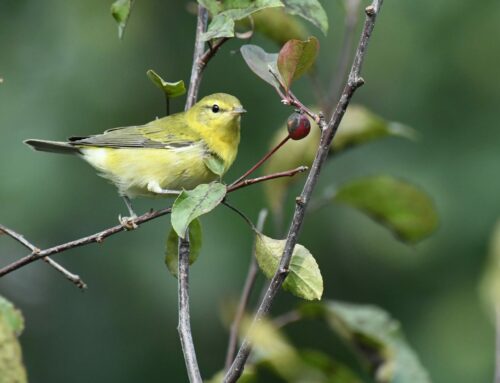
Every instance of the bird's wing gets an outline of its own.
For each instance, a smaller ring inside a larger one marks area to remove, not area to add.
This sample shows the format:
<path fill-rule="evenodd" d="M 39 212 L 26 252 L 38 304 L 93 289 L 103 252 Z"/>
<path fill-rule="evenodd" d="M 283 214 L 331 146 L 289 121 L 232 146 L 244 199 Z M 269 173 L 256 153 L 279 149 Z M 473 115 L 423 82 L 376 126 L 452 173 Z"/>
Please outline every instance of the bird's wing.
<path fill-rule="evenodd" d="M 201 137 L 188 126 L 185 122 L 183 114 L 178 114 L 155 120 L 145 125 L 139 126 L 134 126 L 110 129 L 101 134 L 84 137 L 73 137 L 69 138 L 69 142 L 73 145 L 78 146 L 91 146 L 117 148 L 182 148 L 200 144 Z"/>

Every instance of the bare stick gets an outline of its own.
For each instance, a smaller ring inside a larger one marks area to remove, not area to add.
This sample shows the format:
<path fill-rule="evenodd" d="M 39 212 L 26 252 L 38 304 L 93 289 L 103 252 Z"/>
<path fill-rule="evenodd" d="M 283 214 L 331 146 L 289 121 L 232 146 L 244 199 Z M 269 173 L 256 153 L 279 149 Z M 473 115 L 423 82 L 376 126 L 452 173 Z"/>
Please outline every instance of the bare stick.
<path fill-rule="evenodd" d="M 178 268 L 178 280 L 179 286 L 178 290 L 179 310 L 179 315 L 178 330 L 189 379 L 190 383 L 202 383 L 202 379 L 200 373 L 196 357 L 190 323 L 189 292 L 189 258 L 190 246 L 188 232 L 187 230 L 185 239 L 180 238 L 178 250 L 179 257 Z"/>
<path fill-rule="evenodd" d="M 345 0 L 346 15 L 345 18 L 344 34 L 337 66 L 332 79 L 326 105 L 333 105 L 341 94 L 343 82 L 349 67 L 349 62 L 354 43 L 355 30 L 359 20 L 359 11 L 361 4 L 361 0 Z M 332 112 L 328 111 L 326 115 L 330 116 Z"/>
<path fill-rule="evenodd" d="M 185 110 L 190 109 L 196 102 L 201 81 L 203 68 L 205 67 L 206 63 L 202 64 L 200 60 L 204 53 L 205 41 L 202 40 L 202 34 L 206 31 L 208 20 L 208 13 L 207 9 L 200 5 L 198 7 L 198 12 L 196 34 L 192 68 L 189 87 L 186 101 Z"/>
<path fill-rule="evenodd" d="M 178 286 L 179 316 L 178 329 L 180 340 L 189 380 L 192 383 L 202 383 L 193 340 L 190 322 L 189 293 L 189 257 L 190 253 L 189 232 L 188 228 L 184 239 L 179 237 L 178 246 Z M 200 61 L 204 53 L 205 42 L 202 38 L 203 33 L 206 31 L 208 22 L 208 10 L 201 5 L 198 5 L 197 23 L 193 59 L 192 69 L 187 99 L 186 98 L 185 110 L 190 109 L 196 102 L 202 77 L 202 72 L 207 62 Z"/>
<path fill-rule="evenodd" d="M 373 0 L 372 4 L 365 9 L 366 17 L 364 26 L 347 82 L 334 114 L 327 125 L 323 119 L 320 123 L 322 133 L 316 156 L 300 196 L 296 200 L 296 206 L 293 219 L 288 233 L 284 250 L 278 269 L 274 276 L 254 318 L 253 326 L 262 319 L 269 311 L 273 301 L 289 272 L 289 266 L 293 250 L 297 242 L 297 238 L 302 225 L 307 205 L 317 182 L 321 169 L 327 158 L 331 142 L 344 115 L 347 107 L 354 93 L 364 82 L 360 76 L 361 70 L 369 40 L 371 36 L 383 0 Z M 241 376 L 247 359 L 251 351 L 251 345 L 248 339 L 245 339 L 232 365 L 224 378 L 224 383 L 235 382 Z"/>
<path fill-rule="evenodd" d="M 122 225 L 116 225 L 100 232 L 52 247 L 47 249 L 41 250 L 35 254 L 31 254 L 19 259 L 0 269 L 0 277 L 5 275 L 31 263 L 52 254 L 61 253 L 74 248 L 94 243 L 102 243 L 104 239 L 110 236 L 128 230 Z M 245 180 L 235 185 L 228 188 L 228 193 L 259 183 L 278 178 L 289 177 L 307 170 L 307 167 L 302 166 L 295 169 L 282 172 L 274 173 L 264 176 Z M 157 211 L 150 211 L 134 219 L 130 220 L 130 224 L 138 226 L 144 223 L 170 213 L 172 208 L 165 208 Z"/>
<path fill-rule="evenodd" d="M 26 265 L 50 255 L 60 253 L 74 248 L 79 247 L 93 243 L 102 243 L 105 238 L 120 232 L 128 230 L 122 225 L 117 225 L 97 233 L 55 246 L 44 250 L 41 250 L 37 253 L 33 253 L 19 259 L 0 269 L 0 277 L 5 275 Z M 167 214 L 171 212 L 171 208 L 167 208 L 157 211 L 151 211 L 140 216 L 130 221 L 133 224 L 139 225 L 143 223 Z"/>
<path fill-rule="evenodd" d="M 228 188 L 228 192 L 232 192 L 239 189 L 258 183 L 278 178 L 291 177 L 299 173 L 304 172 L 308 170 L 308 166 L 301 166 L 294 169 L 267 175 L 251 179 L 247 179 L 239 182 L 231 184 Z"/>
<path fill-rule="evenodd" d="M 232 363 L 236 352 L 238 338 L 241 322 L 247 306 L 250 295 L 254 286 L 258 271 L 258 267 L 255 256 L 255 244 L 252 253 L 250 263 L 244 285 L 236 312 L 230 329 L 230 333 L 227 350 L 225 364 L 225 369 L 228 370 Z M 259 214 L 256 227 L 258 231 L 262 231 L 268 213 L 267 209 L 262 209 Z"/>
<path fill-rule="evenodd" d="M 83 280 L 77 275 L 72 273 L 66 269 L 61 265 L 48 257 L 43 257 L 44 261 L 61 273 L 70 281 L 82 290 L 88 287 Z M 38 254 L 41 250 L 35 246 L 27 240 L 24 236 L 5 226 L 0 224 L 0 233 L 4 233 L 17 241 L 30 250 L 31 250 L 32 254 Z"/>

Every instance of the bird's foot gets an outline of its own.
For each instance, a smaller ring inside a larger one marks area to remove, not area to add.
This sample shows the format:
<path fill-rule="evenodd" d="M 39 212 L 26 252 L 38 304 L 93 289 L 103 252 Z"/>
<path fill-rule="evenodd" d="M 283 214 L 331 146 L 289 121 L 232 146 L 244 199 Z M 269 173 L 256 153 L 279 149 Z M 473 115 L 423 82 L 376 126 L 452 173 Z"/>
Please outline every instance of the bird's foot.
<path fill-rule="evenodd" d="M 120 223 L 124 228 L 124 229 L 129 231 L 134 230 L 138 228 L 138 225 L 133 221 L 138 217 L 136 215 L 128 217 L 127 216 L 123 217 L 120 215 L 119 214 L 118 219 Z"/>

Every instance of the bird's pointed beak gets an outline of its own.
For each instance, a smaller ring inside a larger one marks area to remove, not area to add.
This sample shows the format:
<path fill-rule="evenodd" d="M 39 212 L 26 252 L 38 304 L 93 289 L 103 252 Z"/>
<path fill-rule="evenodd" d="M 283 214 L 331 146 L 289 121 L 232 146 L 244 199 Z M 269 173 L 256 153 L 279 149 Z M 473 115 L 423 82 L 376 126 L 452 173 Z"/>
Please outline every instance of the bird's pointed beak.
<path fill-rule="evenodd" d="M 237 114 L 242 114 L 248 112 L 242 107 L 241 106 L 234 108 L 232 111 L 232 113 Z"/>

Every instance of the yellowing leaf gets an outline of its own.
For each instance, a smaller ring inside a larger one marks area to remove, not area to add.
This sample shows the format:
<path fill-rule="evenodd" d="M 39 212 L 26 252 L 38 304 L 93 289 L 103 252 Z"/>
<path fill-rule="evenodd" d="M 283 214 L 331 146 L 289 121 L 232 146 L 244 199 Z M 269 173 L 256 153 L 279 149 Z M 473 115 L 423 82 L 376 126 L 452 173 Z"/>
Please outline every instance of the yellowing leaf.
<path fill-rule="evenodd" d="M 178 244 L 179 238 L 175 230 L 171 229 L 168 235 L 166 244 L 165 255 L 165 262 L 168 269 L 173 276 L 177 277 L 178 273 Z M 193 264 L 199 256 L 202 245 L 202 232 L 200 220 L 196 219 L 189 224 L 189 241 L 190 245 L 189 264 Z"/>
<path fill-rule="evenodd" d="M 23 364 L 21 347 L 17 338 L 23 330 L 24 325 L 24 321 L 20 311 L 16 309 L 11 303 L 4 298 L 0 296 L 0 383 L 27 383 L 27 375 Z"/>
<path fill-rule="evenodd" d="M 393 231 L 397 238 L 406 242 L 415 243 L 430 235 L 437 228 L 438 218 L 433 201 L 421 190 L 408 182 L 389 176 L 383 175 L 363 178 L 341 186 L 334 197 L 335 201 L 347 204 L 360 210 Z"/>
<path fill-rule="evenodd" d="M 284 87 L 288 90 L 292 82 L 300 77 L 311 68 L 315 61 L 319 50 L 319 41 L 314 37 L 310 37 L 309 39 L 304 41 L 298 40 L 290 40 L 283 46 L 278 55 L 277 66 L 280 74 L 284 81 Z"/>
<path fill-rule="evenodd" d="M 227 190 L 225 185 L 217 182 L 214 182 L 209 184 L 200 184 L 195 189 L 188 191 L 182 191 L 175 201 L 172 207 L 171 219 L 172 227 L 179 237 L 184 238 L 187 228 L 194 219 L 209 212 L 219 205 L 224 198 Z"/>
<path fill-rule="evenodd" d="M 294 249 L 289 268 L 289 273 L 283 285 L 284 289 L 301 298 L 308 300 L 320 300 L 323 292 L 323 280 L 317 263 L 313 256 L 304 246 L 297 244 Z M 280 260 L 282 256 L 286 241 L 273 239 L 257 232 L 256 239 L 256 258 L 260 268 L 267 278 L 272 278 L 278 268 Z"/>

